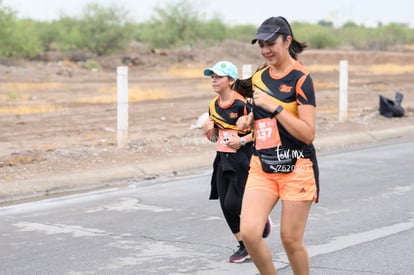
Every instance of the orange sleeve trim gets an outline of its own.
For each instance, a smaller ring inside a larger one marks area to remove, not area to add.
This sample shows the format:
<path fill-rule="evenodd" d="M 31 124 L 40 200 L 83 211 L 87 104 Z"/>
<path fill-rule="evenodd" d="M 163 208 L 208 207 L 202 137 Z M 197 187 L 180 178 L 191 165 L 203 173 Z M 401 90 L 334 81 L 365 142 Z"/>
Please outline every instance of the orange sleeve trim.
<path fill-rule="evenodd" d="M 296 85 L 296 94 L 299 95 L 300 95 L 307 100 L 308 100 L 307 97 L 302 89 L 302 86 L 307 76 L 307 74 L 306 74 L 302 76 L 298 81 Z M 298 99 L 297 102 L 299 103 Z"/>

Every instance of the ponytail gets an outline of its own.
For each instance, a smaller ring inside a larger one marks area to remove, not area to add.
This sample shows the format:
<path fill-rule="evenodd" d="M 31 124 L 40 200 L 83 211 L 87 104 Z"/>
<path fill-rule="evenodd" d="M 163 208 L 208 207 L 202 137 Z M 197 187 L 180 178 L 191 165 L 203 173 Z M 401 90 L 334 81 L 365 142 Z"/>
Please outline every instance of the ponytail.
<path fill-rule="evenodd" d="M 248 77 L 250 78 L 242 79 L 238 79 L 233 83 L 232 88 L 234 90 L 246 98 L 251 98 L 253 97 L 253 93 L 252 76 Z M 264 68 L 269 65 L 266 63 L 260 67 L 257 68 L 256 72 Z"/>
<path fill-rule="evenodd" d="M 296 60 L 297 60 L 298 53 L 299 54 L 304 51 L 305 47 L 306 49 L 308 45 L 304 42 L 300 42 L 296 40 L 293 34 L 293 32 L 289 23 L 284 17 L 280 16 L 279 16 L 287 25 L 290 31 L 292 39 L 291 43 L 289 47 L 289 53 L 292 58 Z M 283 35 L 283 38 L 285 42 L 286 40 L 286 35 Z"/>

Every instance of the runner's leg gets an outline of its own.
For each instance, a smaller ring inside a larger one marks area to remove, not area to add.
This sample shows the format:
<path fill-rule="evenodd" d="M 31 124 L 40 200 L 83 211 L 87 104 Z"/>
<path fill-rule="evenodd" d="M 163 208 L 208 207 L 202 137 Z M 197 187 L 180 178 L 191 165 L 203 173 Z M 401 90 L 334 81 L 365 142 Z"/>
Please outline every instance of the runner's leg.
<path fill-rule="evenodd" d="M 286 252 L 294 274 L 297 275 L 309 275 L 309 257 L 305 246 L 303 242 L 303 237 L 312 201 L 287 201 L 282 201 L 281 226 L 280 232 L 281 240 Z"/>
<path fill-rule="evenodd" d="M 264 227 L 270 213 L 279 198 L 273 193 L 266 190 L 253 188 L 251 189 L 246 189 L 244 194 L 242 206 L 241 219 L 241 230 L 242 238 L 250 255 L 256 266 L 261 274 L 276 274 L 276 271 L 272 261 L 272 255 L 265 241 L 262 236 Z"/>

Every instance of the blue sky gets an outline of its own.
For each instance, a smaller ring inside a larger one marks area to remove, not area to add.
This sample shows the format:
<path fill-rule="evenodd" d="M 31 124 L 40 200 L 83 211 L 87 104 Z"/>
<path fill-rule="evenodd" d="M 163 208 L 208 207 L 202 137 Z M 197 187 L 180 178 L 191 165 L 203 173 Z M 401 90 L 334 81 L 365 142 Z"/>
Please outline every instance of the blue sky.
<path fill-rule="evenodd" d="M 357 23 L 374 24 L 379 21 L 386 23 L 392 22 L 407 23 L 414 28 L 414 0 L 394 0 L 390 1 L 378 0 L 297 0 L 293 1 L 259 0 L 248 1 L 238 0 L 191 0 L 190 4 L 204 8 L 199 12 L 207 19 L 217 14 L 225 22 L 229 24 L 241 24 L 246 23 L 259 24 L 268 17 L 282 15 L 290 21 L 316 22 L 320 20 L 330 20 L 339 24 L 351 20 Z M 112 5 L 129 8 L 131 19 L 135 21 L 146 21 L 153 15 L 155 6 L 163 7 L 167 3 L 177 3 L 177 0 L 77 0 L 3 0 L 3 5 L 11 7 L 18 12 L 18 17 L 27 17 L 39 20 L 48 20 L 57 19 L 62 13 L 69 16 L 79 15 L 83 7 L 88 3 L 98 3 L 104 6 Z"/>

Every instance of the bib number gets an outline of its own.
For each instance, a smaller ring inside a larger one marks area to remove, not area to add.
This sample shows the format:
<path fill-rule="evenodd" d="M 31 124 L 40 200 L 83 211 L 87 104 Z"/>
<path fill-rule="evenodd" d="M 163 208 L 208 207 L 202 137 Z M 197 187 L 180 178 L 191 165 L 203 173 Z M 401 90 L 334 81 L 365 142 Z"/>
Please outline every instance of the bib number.
<path fill-rule="evenodd" d="M 217 151 L 221 152 L 232 153 L 236 153 L 237 151 L 237 149 L 229 147 L 226 143 L 227 143 L 227 141 L 237 135 L 238 132 L 236 130 L 220 129 L 219 130 L 219 135 L 217 145 Z"/>
<path fill-rule="evenodd" d="M 257 150 L 267 149 L 276 147 L 281 145 L 280 137 L 276 123 L 276 118 L 265 118 L 263 119 L 257 120 L 254 122 L 255 136 L 255 146 Z"/>

